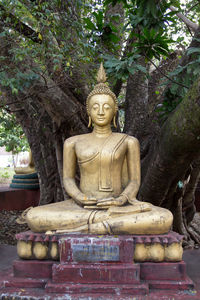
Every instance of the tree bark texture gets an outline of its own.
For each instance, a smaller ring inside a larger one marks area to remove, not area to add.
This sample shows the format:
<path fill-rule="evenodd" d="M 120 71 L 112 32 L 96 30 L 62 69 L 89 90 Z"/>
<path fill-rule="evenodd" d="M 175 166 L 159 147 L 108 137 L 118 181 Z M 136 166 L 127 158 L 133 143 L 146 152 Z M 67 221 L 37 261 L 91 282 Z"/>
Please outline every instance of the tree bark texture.
<path fill-rule="evenodd" d="M 10 89 L 0 85 L 1 89 L 4 94 L 4 103 L 9 111 L 15 114 L 27 137 L 31 148 L 40 183 L 40 204 L 44 204 L 63 200 L 65 196 L 62 185 L 62 148 L 65 139 L 73 135 L 88 132 L 87 125 L 87 120 L 85 106 L 79 102 L 72 92 L 72 83 L 69 79 L 69 83 L 65 80 L 65 88 L 64 92 L 48 75 L 41 74 L 35 79 L 29 87 L 24 87 L 23 91 L 19 91 L 17 95 L 12 94 Z M 12 46 L 12 42 L 4 37 L 0 50 L 1 54 L 7 57 L 5 63 L 9 70 L 10 77 L 16 76 L 13 73 L 16 67 L 11 52 Z M 28 60 L 22 64 L 20 62 L 17 67 L 24 74 L 36 65 L 31 61 Z"/>
<path fill-rule="evenodd" d="M 157 141 L 157 146 L 149 163 L 149 167 L 142 183 L 140 191 L 139 198 L 143 200 L 148 201 L 156 205 L 165 205 L 165 200 L 170 190 L 172 183 L 176 183 L 183 178 L 185 174 L 185 170 L 187 170 L 192 162 L 198 157 L 200 146 L 200 79 L 198 79 L 193 86 L 184 99 L 177 108 L 171 115 L 163 126 L 159 139 Z"/>

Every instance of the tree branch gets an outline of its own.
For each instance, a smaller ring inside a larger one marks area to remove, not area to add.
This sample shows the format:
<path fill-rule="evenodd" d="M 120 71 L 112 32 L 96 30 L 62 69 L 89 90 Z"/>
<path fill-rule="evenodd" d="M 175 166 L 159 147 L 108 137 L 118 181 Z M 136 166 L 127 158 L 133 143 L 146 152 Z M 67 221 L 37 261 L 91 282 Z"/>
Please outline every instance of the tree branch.
<path fill-rule="evenodd" d="M 8 25 L 12 28 L 17 31 L 21 34 L 28 38 L 30 38 L 33 42 L 40 43 L 43 41 L 38 37 L 39 33 L 36 32 L 31 28 L 22 22 L 12 14 L 11 13 L 6 11 L 4 7 L 0 4 L 1 15 L 1 19 L 5 21 L 4 25 Z M 9 18 L 9 22 L 8 20 Z"/>
<path fill-rule="evenodd" d="M 145 55 L 145 56 L 153 65 L 162 75 L 172 82 L 178 85 L 187 89 L 189 89 L 189 87 L 185 85 L 174 80 L 168 76 L 160 69 L 158 69 L 160 68 L 156 66 L 156 64 Z"/>
<path fill-rule="evenodd" d="M 186 12 L 187 13 L 188 13 L 195 7 L 199 5 L 199 0 L 198 2 L 190 7 Z"/>
<path fill-rule="evenodd" d="M 132 43 L 134 38 L 132 36 L 132 32 L 131 32 L 127 40 L 126 45 L 120 60 L 121 60 L 126 57 L 129 52 L 130 50 L 131 52 L 132 46 L 133 48 Z M 113 87 L 113 92 L 116 94 L 117 98 L 119 94 L 122 86 L 123 81 L 121 80 L 123 79 L 118 79 Z"/>
<path fill-rule="evenodd" d="M 176 8 L 172 6 L 170 6 L 170 10 L 176 12 L 177 17 L 178 17 L 194 32 L 196 32 L 199 26 L 199 25 L 195 23 L 190 20 L 185 16 L 182 13 L 178 12 Z"/>

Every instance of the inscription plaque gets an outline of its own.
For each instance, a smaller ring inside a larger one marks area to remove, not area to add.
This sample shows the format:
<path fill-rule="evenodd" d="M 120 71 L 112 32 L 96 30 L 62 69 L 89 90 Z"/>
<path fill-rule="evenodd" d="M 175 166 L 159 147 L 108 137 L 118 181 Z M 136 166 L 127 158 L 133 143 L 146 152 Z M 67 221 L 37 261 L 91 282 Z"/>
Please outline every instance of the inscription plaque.
<path fill-rule="evenodd" d="M 73 244 L 71 245 L 73 260 L 79 262 L 87 261 L 88 262 L 108 261 L 119 261 L 119 245 L 112 245 L 108 244 L 101 245 L 89 244 L 88 245 L 82 244 Z"/>
<path fill-rule="evenodd" d="M 64 264 L 71 262 L 84 262 L 88 263 L 93 262 L 93 263 L 104 262 L 122 262 L 126 263 L 134 261 L 133 260 L 134 246 L 132 237 L 126 236 L 121 237 L 109 236 L 90 236 L 78 235 L 70 238 L 66 237 L 59 240 L 60 258 L 60 262 Z"/>

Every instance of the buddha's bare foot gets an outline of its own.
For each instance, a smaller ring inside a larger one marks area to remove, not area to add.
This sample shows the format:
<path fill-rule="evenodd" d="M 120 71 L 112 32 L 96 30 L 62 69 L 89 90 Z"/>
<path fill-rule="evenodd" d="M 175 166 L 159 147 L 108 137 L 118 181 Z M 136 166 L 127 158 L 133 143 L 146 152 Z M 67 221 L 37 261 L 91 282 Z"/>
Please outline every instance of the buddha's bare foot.
<path fill-rule="evenodd" d="M 88 226 L 86 225 L 82 225 L 84 226 L 80 226 L 76 228 L 70 229 L 66 229 L 50 230 L 45 232 L 46 235 L 51 235 L 56 234 L 67 233 L 80 232 L 84 233 L 83 232 L 87 233 L 88 231 Z"/>
<path fill-rule="evenodd" d="M 44 233 L 47 235 L 52 235 L 56 233 L 56 230 L 49 230 Z"/>
<path fill-rule="evenodd" d="M 84 225 L 71 229 L 59 229 L 54 232 L 58 234 L 63 233 L 73 233 L 77 232 L 77 233 L 79 232 L 84 233 L 88 233 L 88 225 Z"/>
<path fill-rule="evenodd" d="M 115 216 L 122 215 L 135 214 L 147 212 L 152 210 L 152 205 L 150 203 L 142 202 L 137 200 L 133 203 L 135 204 L 123 206 L 121 207 L 113 206 L 108 209 L 108 212 L 110 216 Z"/>

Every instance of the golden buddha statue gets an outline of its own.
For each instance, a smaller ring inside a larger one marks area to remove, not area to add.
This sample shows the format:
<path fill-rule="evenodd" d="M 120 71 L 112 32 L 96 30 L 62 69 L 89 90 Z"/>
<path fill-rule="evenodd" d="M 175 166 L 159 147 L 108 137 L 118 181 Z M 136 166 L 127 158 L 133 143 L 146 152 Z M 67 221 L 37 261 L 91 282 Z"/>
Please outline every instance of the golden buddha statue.
<path fill-rule="evenodd" d="M 29 154 L 29 162 L 27 167 L 18 167 L 14 169 L 15 173 L 18 174 L 31 174 L 36 172 L 34 163 L 32 153 L 30 149 Z"/>
<path fill-rule="evenodd" d="M 102 64 L 97 77 L 98 83 L 88 97 L 86 105 L 89 118 L 89 126 L 93 125 L 93 129 L 92 133 L 74 136 L 66 140 L 64 144 L 64 159 L 63 176 L 64 186 L 68 194 L 72 198 L 62 202 L 31 208 L 27 213 L 25 218 L 31 230 L 35 232 L 58 233 L 64 233 L 77 232 L 93 234 L 160 234 L 169 232 L 172 223 L 173 217 L 170 211 L 166 209 L 154 206 L 152 204 L 138 201 L 136 198 L 140 185 L 140 156 L 139 143 L 136 138 L 120 133 L 112 133 L 111 126 L 112 119 L 115 126 L 115 117 L 118 109 L 116 97 L 106 84 L 106 75 Z M 80 186 L 78 187 L 75 180 L 76 167 L 78 163 L 80 171 Z"/>

